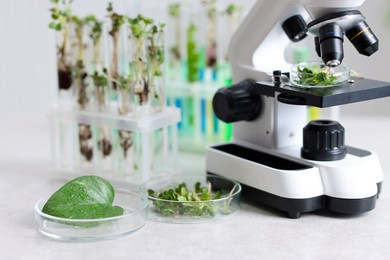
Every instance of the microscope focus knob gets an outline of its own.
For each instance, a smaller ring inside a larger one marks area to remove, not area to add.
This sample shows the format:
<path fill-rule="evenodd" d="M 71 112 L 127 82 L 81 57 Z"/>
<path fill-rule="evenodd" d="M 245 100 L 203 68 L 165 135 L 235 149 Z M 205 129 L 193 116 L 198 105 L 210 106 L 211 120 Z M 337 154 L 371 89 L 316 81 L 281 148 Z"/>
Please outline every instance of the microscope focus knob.
<path fill-rule="evenodd" d="M 317 120 L 309 122 L 304 128 L 303 131 L 303 146 L 301 150 L 301 156 L 306 159 L 320 161 L 330 161 L 339 160 L 343 159 L 346 155 L 346 147 L 344 143 L 344 134 L 345 130 L 338 122 L 330 120 Z"/>
<path fill-rule="evenodd" d="M 251 80 L 245 80 L 235 85 L 228 87 L 220 88 L 215 94 L 213 98 L 213 108 L 214 112 L 219 119 L 227 123 L 235 122 L 244 120 L 249 121 L 253 120 L 259 116 L 261 109 L 261 100 L 260 95 L 256 94 L 255 87 L 255 81 Z"/>

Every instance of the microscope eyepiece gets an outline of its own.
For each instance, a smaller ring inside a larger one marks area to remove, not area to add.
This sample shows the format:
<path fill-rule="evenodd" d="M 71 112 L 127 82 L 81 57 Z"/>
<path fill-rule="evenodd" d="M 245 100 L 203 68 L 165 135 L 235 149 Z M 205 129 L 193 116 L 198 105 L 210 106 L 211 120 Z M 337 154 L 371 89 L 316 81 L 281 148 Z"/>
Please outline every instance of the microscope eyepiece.
<path fill-rule="evenodd" d="M 346 35 L 351 42 L 359 53 L 364 55 L 369 56 L 376 52 L 378 50 L 379 46 L 379 41 L 368 25 L 365 21 L 361 21 L 355 26 L 346 32 Z"/>
<path fill-rule="evenodd" d="M 318 40 L 320 47 L 320 55 L 323 61 L 327 66 L 332 67 L 336 67 L 340 65 L 344 57 L 343 44 L 343 28 L 336 23 L 328 23 L 321 27 L 318 32 Z"/>

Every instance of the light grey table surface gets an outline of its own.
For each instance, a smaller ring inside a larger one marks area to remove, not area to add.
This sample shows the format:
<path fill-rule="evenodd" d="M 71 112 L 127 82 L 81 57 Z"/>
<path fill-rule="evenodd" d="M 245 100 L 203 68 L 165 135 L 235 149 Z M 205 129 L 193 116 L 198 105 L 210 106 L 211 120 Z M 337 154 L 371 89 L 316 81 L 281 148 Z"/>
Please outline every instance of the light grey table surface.
<path fill-rule="evenodd" d="M 18 121 L 14 120 L 6 120 L 0 129 L 0 259 L 182 259 L 367 259 L 390 259 L 390 189 L 387 184 L 390 174 L 390 159 L 388 150 L 390 145 L 390 117 L 354 117 L 339 121 L 346 129 L 346 144 L 376 151 L 381 161 L 385 176 L 382 192 L 374 210 L 357 216 L 343 216 L 320 212 L 305 214 L 299 219 L 289 219 L 277 212 L 261 206 L 243 203 L 241 209 L 237 214 L 218 222 L 202 224 L 168 224 L 149 220 L 143 228 L 125 237 L 114 240 L 84 243 L 71 243 L 55 241 L 40 234 L 35 227 L 33 212 L 33 206 L 39 198 L 49 195 L 62 184 L 53 174 L 50 169 L 49 134 L 48 123 L 43 119 Z M 204 159 L 200 156 L 184 154 L 180 158 L 181 166 L 188 173 L 204 172 Z"/>

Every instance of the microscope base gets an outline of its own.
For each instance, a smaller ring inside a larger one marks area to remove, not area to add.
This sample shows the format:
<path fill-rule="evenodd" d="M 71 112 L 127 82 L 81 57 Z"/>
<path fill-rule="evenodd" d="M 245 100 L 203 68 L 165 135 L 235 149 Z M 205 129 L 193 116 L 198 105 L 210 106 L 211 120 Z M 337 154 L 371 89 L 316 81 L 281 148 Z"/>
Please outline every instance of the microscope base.
<path fill-rule="evenodd" d="M 296 199 L 284 198 L 252 187 L 247 185 L 242 185 L 243 190 L 242 195 L 247 198 L 251 198 L 254 202 L 258 202 L 264 204 L 282 211 L 287 212 L 288 217 L 294 219 L 300 218 L 302 213 L 311 212 L 322 209 L 326 209 L 333 212 L 348 214 L 360 214 L 371 210 L 375 208 L 377 196 L 359 199 L 346 199 L 334 198 L 324 195 L 316 197 L 303 199 Z M 377 185 L 380 186 L 381 182 Z"/>
<path fill-rule="evenodd" d="M 345 159 L 338 161 L 327 162 L 311 161 L 300 158 L 299 149 L 293 148 L 282 150 L 276 150 L 266 149 L 248 144 L 243 145 L 235 144 L 227 144 L 207 148 L 207 173 L 219 175 L 239 181 L 243 187 L 243 196 L 288 213 L 289 218 L 299 218 L 302 213 L 325 209 L 334 212 L 345 214 L 359 214 L 375 209 L 376 200 L 380 191 L 383 177 L 379 162 L 375 154 L 371 152 L 350 147 L 347 148 L 348 153 Z"/>

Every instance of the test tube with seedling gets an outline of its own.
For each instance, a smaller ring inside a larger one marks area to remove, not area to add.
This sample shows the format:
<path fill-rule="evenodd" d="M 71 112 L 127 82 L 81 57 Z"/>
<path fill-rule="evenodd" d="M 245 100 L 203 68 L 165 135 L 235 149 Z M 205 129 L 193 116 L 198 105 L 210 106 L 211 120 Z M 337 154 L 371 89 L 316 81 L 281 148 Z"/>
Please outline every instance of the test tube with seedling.
<path fill-rule="evenodd" d="M 128 18 L 130 32 L 129 36 L 130 56 L 130 61 L 129 65 L 131 72 L 131 84 L 133 91 L 135 106 L 135 113 L 139 114 L 142 113 L 147 113 L 151 111 L 150 98 L 149 71 L 147 56 L 147 51 L 148 37 L 152 37 L 150 31 L 153 25 L 153 20 L 138 14 L 138 16 L 134 18 Z"/>
<path fill-rule="evenodd" d="M 182 14 L 182 6 L 180 2 L 175 3 L 168 4 L 168 17 L 167 24 L 169 25 L 166 29 L 166 36 L 167 36 L 165 40 L 167 48 L 168 57 L 167 58 L 167 80 L 171 83 L 175 83 L 181 81 L 183 76 L 182 69 L 183 50 L 182 46 L 182 34 L 181 30 L 182 24 L 181 20 Z"/>
<path fill-rule="evenodd" d="M 208 83 L 217 81 L 217 20 L 217 0 L 202 0 L 203 10 L 206 20 L 204 24 L 206 36 L 205 41 L 205 51 L 204 55 L 205 63 L 205 71 L 204 80 Z"/>
<path fill-rule="evenodd" d="M 228 56 L 228 45 L 232 36 L 238 27 L 243 18 L 244 6 L 231 3 L 224 7 L 218 17 L 218 59 L 218 84 L 221 86 L 228 86 L 232 85 L 232 72 L 231 67 Z M 226 141 L 230 141 L 232 134 L 232 124 L 229 124 L 216 119 L 215 114 L 213 117 L 215 124 L 218 124 L 218 136 L 219 140 Z M 226 29 L 219 29 L 221 28 L 228 28 Z"/>
<path fill-rule="evenodd" d="M 222 13 L 218 17 L 218 28 L 223 28 L 227 27 L 227 30 L 218 30 L 218 79 L 219 85 L 226 86 L 230 86 L 232 83 L 232 73 L 230 63 L 228 59 L 228 45 L 232 36 L 238 27 L 242 19 L 244 10 L 243 6 L 234 4 L 229 4 L 223 9 Z"/>
<path fill-rule="evenodd" d="M 71 15 L 72 17 L 70 5 L 72 1 L 67 1 L 61 2 L 53 0 L 54 7 L 50 9 L 52 20 L 49 24 L 50 28 L 56 31 L 56 54 L 57 64 L 58 86 L 59 96 L 61 104 L 66 102 L 70 103 L 73 97 L 72 92 L 72 62 L 71 39 Z"/>
<path fill-rule="evenodd" d="M 76 92 L 76 102 L 80 110 L 84 110 L 87 109 L 90 103 L 90 98 L 88 76 L 87 64 L 86 59 L 86 49 L 87 45 L 86 40 L 87 40 L 86 33 L 86 19 L 83 19 L 76 16 L 72 16 L 73 30 L 74 35 L 72 44 L 73 46 L 73 54 L 74 58 L 72 75 Z M 92 126 L 85 124 L 78 124 L 79 151 L 81 155 L 82 162 L 86 162 L 90 163 L 93 159 L 93 141 Z"/>
<path fill-rule="evenodd" d="M 165 106 L 165 76 L 164 63 L 165 59 L 164 48 L 164 30 L 165 24 L 160 24 L 158 25 L 153 25 L 147 37 L 147 58 L 149 71 L 148 71 L 150 99 L 151 106 L 155 112 L 161 112 Z"/>
<path fill-rule="evenodd" d="M 72 0 L 66 1 L 52 0 L 53 6 L 50 10 L 51 17 L 52 19 L 49 24 L 49 28 L 55 30 L 56 54 L 57 71 L 58 81 L 58 98 L 60 107 L 72 104 L 73 100 L 73 90 L 72 65 L 71 32 L 72 34 L 71 21 L 72 11 L 70 7 Z M 57 162 L 63 167 L 70 165 L 74 157 L 74 124 L 59 121 L 54 126 L 58 132 L 58 141 L 54 145 L 55 149 L 58 149 L 58 158 Z"/>
<path fill-rule="evenodd" d="M 110 58 L 109 63 L 109 82 L 114 93 L 117 104 L 117 111 L 120 116 L 129 116 L 133 111 L 133 99 L 131 84 L 130 70 L 128 64 L 128 50 L 127 41 L 126 20 L 126 16 L 114 12 L 112 3 L 109 3 L 107 8 L 110 25 L 108 31 L 109 37 L 108 52 Z M 116 163 L 117 172 L 126 173 L 133 171 L 133 165 L 134 165 L 132 153 L 133 153 L 133 131 L 118 129 L 116 137 Z"/>
<path fill-rule="evenodd" d="M 106 66 L 104 51 L 103 30 L 103 22 L 97 19 L 94 15 L 90 15 L 86 19 L 88 31 L 88 35 L 89 43 L 88 41 L 89 74 L 94 92 L 94 110 L 99 113 L 108 113 L 110 109 L 109 102 L 110 92 L 109 90 L 108 73 Z M 97 152 L 97 167 L 103 171 L 110 170 L 112 159 L 112 146 L 111 129 L 108 127 L 102 126 L 98 126 L 94 128 L 95 140 L 95 145 Z"/>
<path fill-rule="evenodd" d="M 129 74 L 130 72 L 127 63 L 127 46 L 126 18 L 125 16 L 114 12 L 112 4 L 110 2 L 107 9 L 110 20 L 110 25 L 108 30 L 109 36 L 109 55 L 110 59 L 109 64 L 109 72 L 110 82 L 116 98 L 117 100 L 117 107 L 119 115 L 129 115 L 132 111 L 132 99 Z"/>

